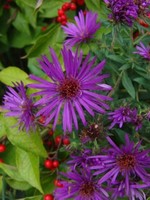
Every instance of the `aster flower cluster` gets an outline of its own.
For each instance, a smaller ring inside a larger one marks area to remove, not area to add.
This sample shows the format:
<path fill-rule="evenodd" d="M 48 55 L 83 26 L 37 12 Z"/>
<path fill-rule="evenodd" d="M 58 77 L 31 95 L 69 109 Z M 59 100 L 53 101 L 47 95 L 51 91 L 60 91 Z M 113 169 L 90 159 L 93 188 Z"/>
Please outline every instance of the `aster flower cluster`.
<path fill-rule="evenodd" d="M 109 15 L 109 18 L 113 19 L 116 23 L 121 23 L 129 25 L 127 26 L 132 26 L 133 22 L 138 16 L 138 6 L 136 5 L 135 4 L 133 0 L 106 0 L 105 2 L 111 10 L 112 12 L 113 13 Z"/>
<path fill-rule="evenodd" d="M 121 107 L 117 109 L 113 112 L 108 113 L 110 121 L 111 119 L 112 121 L 112 122 L 109 128 L 110 129 L 112 129 L 117 123 L 120 129 L 121 128 L 122 128 L 124 124 L 128 124 L 131 123 L 134 127 L 135 125 L 135 130 L 137 131 L 142 128 L 142 121 L 143 117 L 140 115 L 138 115 L 138 112 L 136 108 L 132 109 L 128 106 L 125 106 Z"/>
<path fill-rule="evenodd" d="M 100 161 L 100 163 L 96 165 L 95 163 L 90 168 L 95 171 L 94 175 L 99 176 L 100 174 L 100 177 L 98 183 L 99 184 L 107 183 L 109 187 L 112 187 L 112 191 L 113 191 L 112 195 L 115 200 L 118 196 L 123 197 L 127 196 L 131 199 L 137 198 L 145 200 L 145 195 L 143 191 L 140 189 L 145 188 L 149 188 L 150 184 L 150 175 L 148 172 L 150 161 L 149 153 L 150 151 L 148 150 L 141 150 L 141 143 L 134 144 L 134 142 L 130 141 L 128 134 L 126 134 L 125 137 L 125 144 L 120 147 L 118 147 L 110 137 L 106 137 L 108 141 L 111 146 L 104 154 L 95 156 L 90 156 L 89 159 L 94 158 L 94 159 L 98 158 Z"/>

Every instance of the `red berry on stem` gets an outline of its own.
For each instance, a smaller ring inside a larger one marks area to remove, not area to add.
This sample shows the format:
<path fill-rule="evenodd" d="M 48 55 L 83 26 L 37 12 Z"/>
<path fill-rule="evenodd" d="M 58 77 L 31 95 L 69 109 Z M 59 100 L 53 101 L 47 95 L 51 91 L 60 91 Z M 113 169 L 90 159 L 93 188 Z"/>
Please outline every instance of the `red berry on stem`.
<path fill-rule="evenodd" d="M 54 133 L 55 132 L 51 129 L 48 133 L 51 137 Z"/>
<path fill-rule="evenodd" d="M 54 200 L 54 196 L 51 194 L 48 194 L 44 195 L 44 200 Z"/>
<path fill-rule="evenodd" d="M 63 144 L 67 146 L 68 144 L 69 146 L 70 142 L 69 138 L 65 137 L 67 138 L 63 138 Z"/>
<path fill-rule="evenodd" d="M 61 16 L 61 20 L 63 21 L 67 21 L 67 16 L 65 14 Z"/>
<path fill-rule="evenodd" d="M 84 4 L 84 0 L 77 0 L 77 4 L 81 6 Z"/>
<path fill-rule="evenodd" d="M 46 120 L 45 116 L 40 116 L 38 120 L 39 123 L 44 124 L 45 122 L 45 118 Z"/>
<path fill-rule="evenodd" d="M 70 3 L 70 10 L 76 10 L 77 8 L 76 4 L 74 3 Z"/>
<path fill-rule="evenodd" d="M 0 144 L 0 153 L 7 151 L 6 150 L 6 146 L 4 144 Z"/>
<path fill-rule="evenodd" d="M 59 23 L 62 21 L 61 17 L 57 17 L 56 21 Z"/>
<path fill-rule="evenodd" d="M 77 3 L 77 0 L 71 0 L 72 3 Z"/>
<path fill-rule="evenodd" d="M 50 169 L 54 168 L 53 167 L 53 161 L 48 159 L 46 160 L 45 160 L 44 164 L 45 168 Z"/>
<path fill-rule="evenodd" d="M 53 166 L 54 168 L 58 168 L 59 164 L 59 161 L 58 160 L 54 160 L 53 162 Z"/>
<path fill-rule="evenodd" d="M 0 158 L 0 163 L 3 163 L 4 162 L 3 159 Z"/>
<path fill-rule="evenodd" d="M 64 3 L 62 6 L 62 10 L 65 11 L 69 10 L 68 9 Z"/>
<path fill-rule="evenodd" d="M 64 2 L 65 9 L 68 10 L 70 9 L 70 3 L 66 2 L 65 4 Z"/>
<path fill-rule="evenodd" d="M 58 16 L 61 16 L 65 14 L 63 10 L 62 9 L 58 9 Z"/>
<path fill-rule="evenodd" d="M 61 24 L 62 25 L 66 26 L 67 22 L 68 21 L 62 21 Z"/>
<path fill-rule="evenodd" d="M 10 9 L 10 5 L 8 4 L 4 4 L 3 9 L 8 10 Z"/>
<path fill-rule="evenodd" d="M 61 136 L 56 136 L 55 139 L 55 144 L 58 145 L 60 144 L 62 139 Z"/>
<path fill-rule="evenodd" d="M 63 187 L 63 185 L 60 181 L 56 179 L 54 182 L 54 185 L 57 187 Z"/>

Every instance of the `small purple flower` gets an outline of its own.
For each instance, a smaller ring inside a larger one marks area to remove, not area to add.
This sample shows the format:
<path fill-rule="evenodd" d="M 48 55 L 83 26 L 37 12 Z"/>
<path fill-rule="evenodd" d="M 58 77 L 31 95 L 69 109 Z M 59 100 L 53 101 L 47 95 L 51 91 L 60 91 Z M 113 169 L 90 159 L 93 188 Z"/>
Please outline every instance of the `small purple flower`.
<path fill-rule="evenodd" d="M 150 150 L 141 150 L 140 147 L 141 145 L 139 141 L 135 146 L 133 142 L 129 140 L 129 137 L 126 133 L 125 138 L 125 145 L 123 145 L 119 148 L 112 140 L 110 137 L 106 137 L 108 141 L 112 147 L 108 149 L 107 154 L 88 157 L 91 158 L 98 158 L 102 161 L 100 165 L 90 167 L 91 169 L 98 170 L 93 174 L 96 175 L 101 175 L 101 177 L 98 183 L 101 184 L 107 181 L 111 181 L 111 184 L 115 184 L 115 182 L 123 179 L 125 182 L 126 193 L 128 194 L 129 190 L 130 182 L 132 181 L 133 177 L 138 177 L 139 180 L 145 184 L 149 184 L 150 182 L 150 174 L 145 170 L 148 170 L 150 165 L 150 158 L 149 154 Z"/>
<path fill-rule="evenodd" d="M 41 90 L 37 92 L 31 96 L 37 96 L 41 95 L 41 98 L 34 104 L 42 108 L 38 111 L 37 116 L 43 115 L 46 119 L 45 126 L 53 120 L 53 129 L 55 129 L 61 109 L 63 106 L 62 120 L 64 133 L 67 131 L 72 132 L 72 125 L 74 124 L 75 128 L 78 129 L 77 113 L 85 127 L 87 123 L 85 117 L 85 109 L 90 115 L 94 116 L 95 112 L 101 113 L 105 113 L 105 109 L 109 109 L 109 106 L 104 102 L 107 100 L 111 100 L 111 98 L 107 96 L 100 94 L 101 90 L 107 91 L 112 88 L 105 85 L 107 84 L 102 84 L 103 80 L 108 77 L 108 74 L 101 75 L 101 72 L 105 64 L 104 60 L 96 66 L 94 68 L 95 58 L 90 61 L 89 62 L 90 54 L 87 55 L 84 61 L 82 61 L 82 55 L 81 51 L 78 57 L 78 50 L 75 54 L 71 50 L 67 50 L 65 47 L 62 51 L 62 56 L 63 56 L 65 72 L 63 70 L 53 49 L 50 49 L 52 59 L 51 63 L 45 55 L 39 61 L 41 69 L 44 71 L 50 80 L 45 80 L 34 75 L 31 75 L 30 78 L 38 82 L 36 83 L 30 84 L 29 87 Z"/>
<path fill-rule="evenodd" d="M 137 131 L 142 128 L 142 124 L 143 118 L 141 115 L 136 115 L 135 118 L 132 119 L 132 123 L 135 127 L 136 132 Z"/>
<path fill-rule="evenodd" d="M 112 13 L 113 14 L 109 15 L 109 18 L 113 19 L 116 23 L 121 23 L 129 25 L 127 26 L 132 26 L 133 22 L 138 16 L 138 6 L 136 5 L 135 4 L 133 0 L 105 0 L 105 2 L 108 6 L 111 9 Z"/>
<path fill-rule="evenodd" d="M 19 125 L 19 130 L 21 130 L 25 128 L 27 132 L 28 132 L 30 128 L 34 128 L 35 126 L 34 119 L 34 115 L 33 111 L 34 107 L 32 100 L 27 96 L 25 87 L 24 86 L 23 82 L 15 84 L 14 85 L 16 89 L 16 91 L 14 88 L 10 87 L 8 87 L 8 90 L 4 96 L 4 104 L 3 108 L 8 111 L 6 114 L 6 116 L 12 117 L 16 117 L 18 120 L 16 126 Z"/>
<path fill-rule="evenodd" d="M 137 182 L 132 182 L 132 181 L 130 182 L 128 190 L 127 191 L 125 180 L 121 180 L 123 181 L 120 181 L 113 185 L 112 192 L 112 199 L 114 200 L 118 200 L 119 196 L 120 198 L 129 197 L 129 200 L 135 200 L 133 199 L 142 200 L 146 200 L 146 196 L 143 190 L 141 189 L 149 189 L 149 185 L 136 183 Z M 112 187 L 112 185 L 109 186 Z"/>
<path fill-rule="evenodd" d="M 65 180 L 61 181 L 61 183 L 63 186 L 64 187 L 57 188 L 54 193 L 55 199 L 58 200 L 65 200 L 73 198 L 75 200 L 108 200 L 108 193 L 98 184 L 96 179 L 95 178 L 91 173 L 89 169 L 85 168 L 84 169 L 76 170 L 70 172 L 64 173 L 63 174 L 64 178 L 65 176 Z"/>
<path fill-rule="evenodd" d="M 137 51 L 133 53 L 141 55 L 142 57 L 150 61 L 150 47 L 148 46 L 149 47 L 144 46 L 144 45 L 141 41 L 139 46 L 136 46 Z"/>
<path fill-rule="evenodd" d="M 74 46 L 75 44 L 79 44 L 83 42 L 86 42 L 93 37 L 93 36 L 100 27 L 100 23 L 97 23 L 96 21 L 98 17 L 98 14 L 94 13 L 90 11 L 86 13 L 86 16 L 84 16 L 82 9 L 79 13 L 79 16 L 75 16 L 74 20 L 75 18 L 76 25 L 73 23 L 67 23 L 67 26 L 62 26 L 63 29 L 68 38 L 66 39 L 65 44 L 69 46 Z"/>
<path fill-rule="evenodd" d="M 150 4 L 150 0 L 134 0 L 135 5 L 139 6 L 138 7 L 138 14 L 141 14 L 145 15 L 149 9 Z"/>
<path fill-rule="evenodd" d="M 113 112 L 108 113 L 108 115 L 110 115 L 109 119 L 112 120 L 112 123 L 110 127 L 108 128 L 111 129 L 117 124 L 118 124 L 121 129 L 124 123 L 126 123 L 131 122 L 132 120 L 133 110 L 132 112 L 131 108 L 127 107 L 121 107 L 117 109 Z"/>

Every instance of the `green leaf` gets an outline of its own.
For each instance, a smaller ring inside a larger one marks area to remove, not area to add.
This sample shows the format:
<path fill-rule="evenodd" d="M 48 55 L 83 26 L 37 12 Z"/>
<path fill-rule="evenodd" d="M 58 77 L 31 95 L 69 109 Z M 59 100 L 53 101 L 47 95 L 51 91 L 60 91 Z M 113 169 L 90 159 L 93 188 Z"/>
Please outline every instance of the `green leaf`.
<path fill-rule="evenodd" d="M 1 169 L 10 177 L 15 180 L 19 181 L 23 181 L 23 179 L 19 173 L 19 172 L 15 166 L 8 165 L 3 163 L 0 163 L 0 169 Z"/>
<path fill-rule="evenodd" d="M 32 132 L 28 133 L 21 131 L 20 131 L 15 127 L 13 127 L 16 123 L 15 119 L 9 117 L 9 119 L 7 116 L 7 120 L 5 117 L 5 126 L 8 139 L 12 144 L 26 151 L 31 152 L 35 154 L 46 158 L 47 157 L 47 153 L 43 145 L 42 139 L 41 138 L 38 132 Z"/>
<path fill-rule="evenodd" d="M 4 124 L 4 114 L 0 112 L 0 139 L 1 137 L 6 135 L 6 132 Z"/>
<path fill-rule="evenodd" d="M 43 199 L 42 195 L 38 195 L 38 196 L 29 197 L 18 199 L 16 200 L 43 200 Z"/>
<path fill-rule="evenodd" d="M 135 90 L 131 80 L 128 75 L 127 72 L 124 72 L 122 78 L 122 83 L 124 87 L 130 95 L 131 97 L 135 99 Z"/>
<path fill-rule="evenodd" d="M 51 47 L 55 49 L 56 51 L 59 47 L 60 50 L 60 47 L 56 44 L 62 43 L 63 41 L 63 33 L 62 29 L 59 24 L 53 24 L 50 30 L 45 34 L 44 34 L 37 39 L 35 43 L 29 50 L 27 53 L 27 57 L 36 57 L 40 55 L 45 53 L 45 50 L 47 53 L 49 49 L 47 48 Z"/>
<path fill-rule="evenodd" d="M 0 72 L 0 81 L 5 84 L 10 86 L 14 86 L 13 83 L 14 82 L 18 82 L 22 81 L 25 84 L 32 82 L 30 81 L 32 80 L 28 79 L 28 74 L 26 73 L 22 70 L 21 69 L 14 66 L 10 66 L 6 68 L 1 71 Z"/>
<path fill-rule="evenodd" d="M 53 18 L 57 16 L 58 15 L 57 11 L 58 13 L 58 9 L 60 9 L 65 2 L 70 2 L 66 0 L 56 0 L 58 1 L 54 0 L 51 0 L 51 2 L 48 1 L 44 1 L 40 9 L 41 15 L 40 13 L 40 17 L 49 18 Z"/>
<path fill-rule="evenodd" d="M 17 15 L 16 19 L 13 21 L 13 25 L 18 31 L 26 33 L 28 35 L 30 35 L 30 32 L 29 25 L 26 19 L 25 20 L 25 16 L 20 12 L 18 12 Z"/>
<path fill-rule="evenodd" d="M 89 9 L 95 11 L 96 11 L 101 9 L 100 4 L 100 0 L 93 0 L 95 1 L 91 0 L 85 0 L 86 5 L 88 8 Z"/>
<path fill-rule="evenodd" d="M 2 192 L 3 186 L 3 182 L 2 179 L 3 181 L 3 176 L 0 176 L 0 195 Z"/>
<path fill-rule="evenodd" d="M 17 181 L 11 178 L 6 178 L 6 181 L 9 186 L 16 190 L 23 190 L 21 191 L 27 190 L 31 188 L 31 185 L 24 181 Z"/>
<path fill-rule="evenodd" d="M 43 193 L 43 191 L 40 183 L 40 179 L 39 164 L 39 157 L 32 153 L 26 152 L 23 150 L 19 148 L 18 148 L 16 152 L 16 162 L 18 170 L 24 180 L 28 182 L 31 185 L 36 188 L 42 193 Z"/>

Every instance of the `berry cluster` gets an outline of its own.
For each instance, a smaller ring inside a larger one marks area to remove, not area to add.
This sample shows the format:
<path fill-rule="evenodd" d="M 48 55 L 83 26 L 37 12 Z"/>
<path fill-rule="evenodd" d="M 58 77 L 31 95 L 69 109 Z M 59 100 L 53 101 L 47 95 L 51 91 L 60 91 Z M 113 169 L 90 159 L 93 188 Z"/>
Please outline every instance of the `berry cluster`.
<path fill-rule="evenodd" d="M 4 144 L 0 144 L 0 153 L 2 153 L 6 151 L 6 146 Z M 4 162 L 3 159 L 0 158 L 0 163 Z"/>
<path fill-rule="evenodd" d="M 56 20 L 58 23 L 61 23 L 61 25 L 66 25 L 67 21 L 67 16 L 65 12 L 69 10 L 75 11 L 77 8 L 77 6 L 81 6 L 84 5 L 84 0 L 71 0 L 71 2 L 68 2 L 64 3 L 60 9 L 58 9 L 58 16 Z"/>

